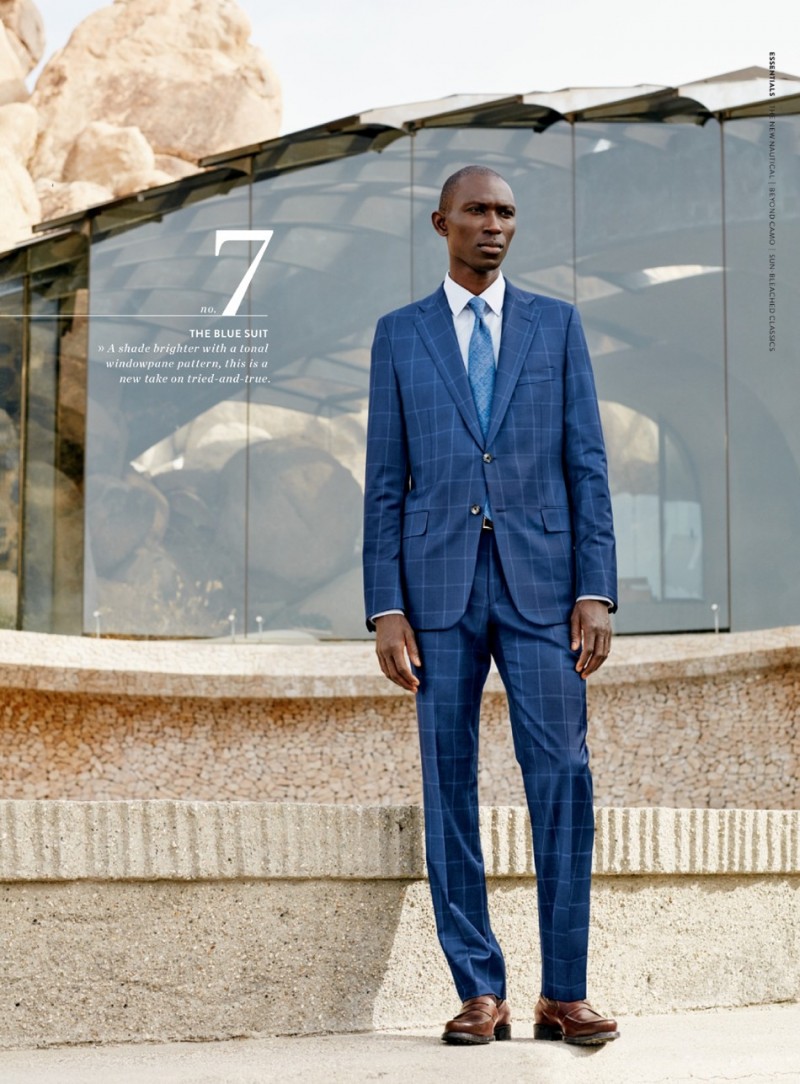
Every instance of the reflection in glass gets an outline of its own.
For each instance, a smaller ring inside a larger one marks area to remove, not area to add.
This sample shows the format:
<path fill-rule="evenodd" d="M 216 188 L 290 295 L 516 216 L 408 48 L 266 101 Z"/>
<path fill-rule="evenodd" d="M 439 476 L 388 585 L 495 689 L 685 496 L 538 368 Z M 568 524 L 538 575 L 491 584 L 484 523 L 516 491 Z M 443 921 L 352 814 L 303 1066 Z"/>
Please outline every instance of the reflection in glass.
<path fill-rule="evenodd" d="M 703 599 L 703 538 L 702 509 L 695 475 L 688 454 L 665 423 L 661 428 L 663 535 L 662 542 L 664 558 L 663 595 L 665 599 Z"/>
<path fill-rule="evenodd" d="M 628 632 L 725 627 L 757 627 L 797 621 L 800 599 L 794 554 L 800 533 L 799 306 L 791 303 L 800 286 L 800 119 L 777 118 L 776 245 L 770 245 L 767 158 L 770 118 L 726 122 L 722 144 L 719 124 L 556 124 L 545 130 L 430 127 L 373 152 L 273 175 L 269 150 L 256 153 L 250 175 L 233 168 L 103 208 L 92 221 L 90 300 L 84 235 L 66 235 L 23 248 L 0 263 L 0 626 L 154 636 L 260 635 L 270 638 L 363 637 L 359 548 L 369 348 L 377 317 L 436 288 L 444 274 L 447 252 L 429 223 L 443 179 L 466 162 L 484 162 L 510 179 L 519 207 L 519 233 L 503 270 L 522 288 L 578 301 L 594 361 L 607 441 L 619 550 L 621 605 L 616 628 Z M 236 316 L 221 315 L 254 257 L 254 243 L 214 246 L 220 230 L 272 230 L 271 241 Z M 776 349 L 769 349 L 769 273 L 777 268 Z M 157 379 L 136 363 L 150 356 L 169 360 Z"/>
<path fill-rule="evenodd" d="M 19 316 L 24 310 L 24 285 L 21 273 L 24 269 L 21 258 L 12 256 L 0 265 L 0 628 L 15 628 L 17 623 L 19 540 L 20 483 L 21 378 L 24 347 L 23 322 Z"/>
<path fill-rule="evenodd" d="M 702 510 L 695 479 L 688 457 L 669 427 L 622 404 L 601 401 L 601 414 L 609 458 L 609 475 L 618 545 L 618 565 L 620 605 L 675 599 L 703 599 L 703 537 Z"/>
<path fill-rule="evenodd" d="M 703 126 L 676 124 L 579 124 L 575 125 L 576 245 L 577 298 L 594 364 L 607 441 L 618 547 L 621 604 L 616 627 L 623 632 L 713 628 L 715 611 L 727 626 L 727 537 L 722 219 L 719 125 L 710 122 Z"/>
<path fill-rule="evenodd" d="M 247 461 L 247 484 L 242 492 L 228 485 L 222 515 L 233 517 L 240 502 L 247 505 L 247 628 L 256 632 L 255 615 L 263 617 L 264 635 L 274 638 L 298 632 L 322 638 L 360 638 L 365 636 L 360 554 L 370 348 L 378 317 L 410 301 L 410 241 L 409 140 L 391 144 L 380 155 L 368 154 L 253 184 L 253 220 L 276 230 L 268 264 L 252 286 L 252 305 L 269 313 L 269 384 L 252 386 L 249 398 L 249 422 L 258 432 L 240 458 Z"/>
<path fill-rule="evenodd" d="M 652 419 L 621 404 L 601 401 L 601 414 L 609 463 L 609 478 L 617 539 L 618 578 L 621 606 L 631 602 L 658 600 L 662 596 L 660 551 L 661 517 L 659 494 L 659 450 L 658 427 Z"/>
<path fill-rule="evenodd" d="M 320 637 L 364 636 L 359 555 L 369 349 L 377 317 L 409 300 L 409 148 L 391 145 L 381 155 L 369 154 L 255 182 L 121 231 L 101 216 L 92 250 L 92 313 L 90 350 L 85 629 L 94 629 L 96 613 L 104 633 L 226 637 L 233 621 L 238 633 Z M 230 243 L 214 255 L 217 230 L 273 231 L 237 315 L 221 315 L 256 255 L 257 243 Z"/>
<path fill-rule="evenodd" d="M 250 326 L 247 317 L 219 318 L 249 264 L 247 245 L 229 245 L 215 256 L 216 229 L 249 227 L 248 188 L 238 188 L 123 230 L 100 217 L 92 250 L 91 330 L 89 348 L 84 629 L 94 631 L 159 636 L 220 636 L 227 630 L 230 610 L 243 612 L 245 587 L 234 553 L 245 549 L 244 531 L 219 543 L 219 508 L 224 496 L 221 470 L 234 449 L 246 445 L 246 422 L 236 430 L 204 430 L 196 421 L 241 395 L 242 373 L 225 368 L 227 334 Z"/>
<path fill-rule="evenodd" d="M 414 297 L 421 297 L 435 289 L 443 279 L 447 266 L 445 242 L 432 230 L 430 215 L 437 205 L 444 179 L 466 164 L 479 163 L 497 171 L 510 183 L 517 205 L 518 233 L 502 269 L 512 282 L 522 288 L 574 301 L 573 218 L 573 154 L 571 126 L 562 121 L 537 134 L 527 130 L 458 129 L 436 128 L 419 130 L 413 137 L 414 218 L 412 244 Z"/>
<path fill-rule="evenodd" d="M 81 622 L 85 416 L 88 245 L 83 235 L 73 235 L 29 249 L 29 344 L 25 438 L 24 525 L 26 542 L 23 563 L 22 615 L 25 629 L 73 634 L 81 631 Z"/>
<path fill-rule="evenodd" d="M 797 419 L 800 391 L 800 117 L 778 117 L 774 122 L 775 173 L 771 182 L 769 168 L 770 119 L 734 120 L 725 125 L 724 156 L 726 179 L 727 336 L 729 392 L 731 587 L 736 628 L 759 628 L 800 623 L 800 579 L 797 554 L 800 535 L 800 426 Z M 771 202 L 770 184 L 774 185 L 774 206 Z"/>

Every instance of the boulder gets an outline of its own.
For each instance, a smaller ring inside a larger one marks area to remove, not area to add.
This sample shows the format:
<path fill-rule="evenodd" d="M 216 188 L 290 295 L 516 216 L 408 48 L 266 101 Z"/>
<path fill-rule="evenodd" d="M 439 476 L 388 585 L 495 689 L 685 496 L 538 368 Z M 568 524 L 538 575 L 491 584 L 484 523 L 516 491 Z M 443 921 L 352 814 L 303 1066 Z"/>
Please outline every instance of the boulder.
<path fill-rule="evenodd" d="M 208 476 L 215 487 L 217 474 L 232 456 L 246 446 L 247 442 L 269 440 L 273 434 L 252 421 L 249 415 L 249 404 L 243 401 L 225 400 L 208 409 L 140 455 L 136 461 L 136 467 L 159 479 L 159 486 L 164 487 L 166 474 L 177 472 L 182 478 L 191 475 Z M 171 482 L 166 481 L 166 487 L 172 488 Z"/>
<path fill-rule="evenodd" d="M 122 127 L 102 121 L 93 121 L 84 127 L 75 140 L 64 163 L 63 176 L 64 181 L 88 181 L 116 192 L 120 177 L 131 173 L 153 171 L 155 163 L 153 150 L 137 126 Z"/>
<path fill-rule="evenodd" d="M 34 106 L 25 102 L 13 102 L 0 107 L 0 145 L 26 167 L 34 153 L 38 131 L 38 114 Z"/>
<path fill-rule="evenodd" d="M 261 51 L 248 43 L 250 29 L 247 17 L 232 0 L 126 0 L 92 13 L 76 28 L 67 45 L 48 62 L 39 79 L 32 99 L 42 115 L 42 134 L 35 158 L 35 173 L 60 179 L 74 143 L 88 122 L 101 120 L 119 127 L 138 127 L 155 153 L 193 161 L 208 154 L 270 138 L 278 133 L 280 118 L 280 94 L 277 80 Z"/>
<path fill-rule="evenodd" d="M 35 187 L 40 203 L 41 216 L 40 221 L 47 222 L 102 203 L 108 202 L 114 198 L 114 191 L 90 181 L 60 182 L 44 178 L 36 181 Z"/>
<path fill-rule="evenodd" d="M 168 516 L 168 502 L 155 486 L 140 477 L 121 480 L 105 475 L 93 475 L 89 480 L 87 488 L 87 511 L 88 543 L 91 547 L 94 566 L 101 575 L 116 575 L 116 570 L 138 549 L 160 542 L 164 535 Z"/>
<path fill-rule="evenodd" d="M 37 65 L 43 54 L 45 46 L 45 34 L 42 18 L 33 0 L 0 0 L 0 21 L 5 27 L 8 39 L 23 71 L 26 75 Z"/>
<path fill-rule="evenodd" d="M 300 628 L 310 630 L 340 639 L 362 639 L 365 628 L 363 606 L 363 584 L 361 566 L 357 561 L 356 566 L 290 606 L 271 615 L 269 625 L 274 628 Z M 251 613 L 258 608 L 259 598 L 250 598 Z"/>
<path fill-rule="evenodd" d="M 176 179 L 172 175 L 157 169 L 151 169 L 131 172 L 121 175 L 117 180 L 115 187 L 115 196 L 120 197 L 154 187 L 171 183 Z"/>
<path fill-rule="evenodd" d="M 185 466 L 189 469 L 215 472 L 223 468 L 231 457 L 245 447 L 248 442 L 259 442 L 270 439 L 271 434 L 263 429 L 249 424 L 248 419 L 231 417 L 232 411 L 224 408 L 247 406 L 243 403 L 223 403 L 193 420 L 187 428 L 183 454 Z"/>
<path fill-rule="evenodd" d="M 99 626 L 101 634 L 117 634 L 134 635 L 172 632 L 165 626 L 164 611 L 174 597 L 178 583 L 176 570 L 170 559 L 159 550 L 137 550 L 116 579 L 97 578 L 93 586 L 94 610 L 90 616 L 93 630 Z"/>
<path fill-rule="evenodd" d="M 30 96 L 25 83 L 26 71 L 21 64 L 13 45 L 12 38 L 0 22 L 0 105 L 12 102 L 25 102 Z"/>
<path fill-rule="evenodd" d="M 41 208 L 32 177 L 28 171 L 14 156 L 0 147 L 0 252 L 12 247 L 16 243 L 31 236 L 31 224 L 41 219 Z"/>
<path fill-rule="evenodd" d="M 352 566 L 360 533 L 362 494 L 354 476 L 326 451 L 300 439 L 285 438 L 255 443 L 232 456 L 221 473 L 217 545 L 236 561 L 243 555 L 245 533 L 249 539 L 248 576 L 264 585 L 272 584 L 275 592 L 286 598 L 322 586 Z"/>
<path fill-rule="evenodd" d="M 170 176 L 171 179 L 179 179 L 196 173 L 200 170 L 196 162 L 185 159 L 174 155 L 159 154 L 155 156 L 155 165 L 156 169 Z"/>

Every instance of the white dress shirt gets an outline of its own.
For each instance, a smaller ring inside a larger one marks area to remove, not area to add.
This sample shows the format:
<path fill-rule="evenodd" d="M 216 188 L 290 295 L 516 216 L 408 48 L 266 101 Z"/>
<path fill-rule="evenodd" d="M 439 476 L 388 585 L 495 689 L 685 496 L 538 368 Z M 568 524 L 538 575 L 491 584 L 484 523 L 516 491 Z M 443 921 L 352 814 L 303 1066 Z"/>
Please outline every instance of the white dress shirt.
<path fill-rule="evenodd" d="M 475 295 L 454 281 L 448 273 L 444 282 L 444 291 L 453 316 L 454 326 L 464 365 L 468 368 L 468 355 L 469 345 L 476 318 L 475 314 L 468 306 Z M 501 272 L 495 281 L 479 296 L 487 305 L 484 315 L 484 322 L 491 336 L 496 367 L 499 355 L 502 325 L 502 312 L 505 293 L 505 280 Z"/>

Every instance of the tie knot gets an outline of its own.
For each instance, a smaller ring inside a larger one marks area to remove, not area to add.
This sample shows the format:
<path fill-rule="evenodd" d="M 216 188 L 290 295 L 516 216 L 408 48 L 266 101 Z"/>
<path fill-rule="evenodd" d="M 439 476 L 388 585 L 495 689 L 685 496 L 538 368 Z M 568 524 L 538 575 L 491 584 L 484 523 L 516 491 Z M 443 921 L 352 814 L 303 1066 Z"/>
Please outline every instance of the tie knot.
<path fill-rule="evenodd" d="M 468 302 L 468 306 L 473 312 L 478 320 L 484 316 L 485 311 L 488 306 L 484 299 L 478 297 L 474 297 Z"/>

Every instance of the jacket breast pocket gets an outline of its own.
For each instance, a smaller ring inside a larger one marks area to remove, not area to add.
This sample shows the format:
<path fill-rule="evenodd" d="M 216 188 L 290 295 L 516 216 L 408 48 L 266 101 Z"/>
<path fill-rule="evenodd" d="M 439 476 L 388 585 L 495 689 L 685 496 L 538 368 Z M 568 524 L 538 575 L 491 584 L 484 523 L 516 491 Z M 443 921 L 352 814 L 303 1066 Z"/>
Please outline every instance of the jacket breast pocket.
<path fill-rule="evenodd" d="M 425 533 L 427 526 L 428 513 L 427 510 L 420 510 L 404 514 L 402 533 L 403 538 L 421 535 Z"/>
<path fill-rule="evenodd" d="M 530 369 L 527 369 L 520 373 L 517 383 L 519 385 L 538 383 L 555 379 L 556 375 L 556 371 L 554 367 L 550 366 L 542 366 Z"/>

